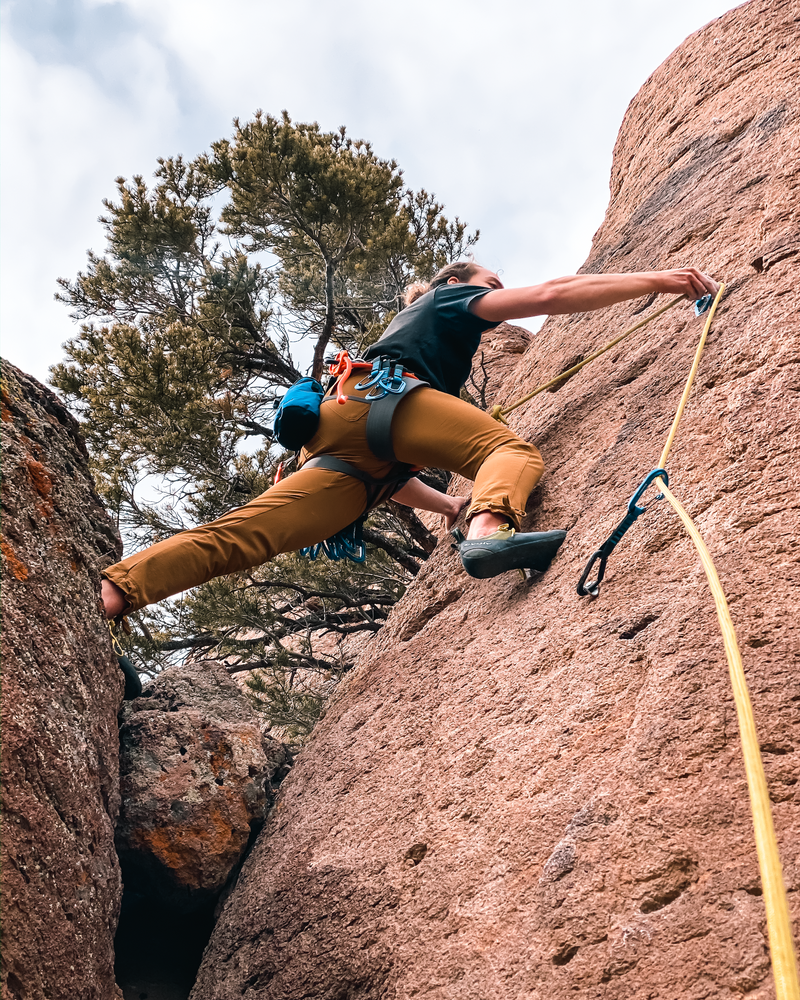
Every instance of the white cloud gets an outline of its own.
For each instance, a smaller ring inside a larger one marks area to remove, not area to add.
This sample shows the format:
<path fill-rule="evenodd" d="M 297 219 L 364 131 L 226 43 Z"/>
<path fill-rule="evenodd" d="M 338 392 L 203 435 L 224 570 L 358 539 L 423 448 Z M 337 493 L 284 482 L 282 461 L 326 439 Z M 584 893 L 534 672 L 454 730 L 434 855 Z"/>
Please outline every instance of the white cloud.
<path fill-rule="evenodd" d="M 73 332 L 64 307 L 51 303 L 56 275 L 73 276 L 83 265 L 86 246 L 102 250 L 102 234 L 96 222 L 102 196 L 113 196 L 115 175 L 151 174 L 157 155 L 193 155 L 227 132 L 235 114 L 247 119 L 258 106 L 275 114 L 286 107 L 296 120 L 318 120 L 325 129 L 345 124 L 352 135 L 370 139 L 379 155 L 397 158 L 411 186 L 434 190 L 448 211 L 483 229 L 480 256 L 489 267 L 503 268 L 506 282 L 519 285 L 578 268 L 605 209 L 612 147 L 625 108 L 647 76 L 686 35 L 731 6 L 724 0 L 564 0 L 558 5 L 528 0 L 497 0 L 490 9 L 484 0 L 407 0 L 402 6 L 365 0 L 225 0 L 60 0 L 7 3 L 3 47 L 3 322 L 5 355 L 41 378 L 60 355 L 59 345 Z"/>
<path fill-rule="evenodd" d="M 131 105 L 106 92 L 88 72 L 69 65 L 41 65 L 5 32 L 2 43 L 2 88 L 6 96 L 2 125 L 3 160 L 2 165 L 2 322 L 5 357 L 44 380 L 48 366 L 61 358 L 60 344 L 74 331 L 64 306 L 53 302 L 57 276 L 73 277 L 84 264 L 87 247 L 103 248 L 102 230 L 97 221 L 103 196 L 113 196 L 115 176 L 140 171 L 148 173 L 175 125 L 178 107 L 167 85 L 162 57 L 138 37 L 117 54 L 117 68 L 137 94 Z"/>

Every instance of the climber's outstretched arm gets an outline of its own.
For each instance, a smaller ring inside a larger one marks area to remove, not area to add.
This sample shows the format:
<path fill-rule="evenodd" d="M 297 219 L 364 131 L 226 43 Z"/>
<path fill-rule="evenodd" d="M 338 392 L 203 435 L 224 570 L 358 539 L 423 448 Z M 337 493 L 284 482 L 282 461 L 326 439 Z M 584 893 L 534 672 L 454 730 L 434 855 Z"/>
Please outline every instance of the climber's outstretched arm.
<path fill-rule="evenodd" d="M 591 274 L 567 276 L 551 280 L 538 285 L 512 289 L 496 288 L 472 302 L 471 312 L 484 319 L 498 322 L 538 315 L 551 315 L 590 311 L 655 292 L 686 296 L 691 299 L 697 299 L 709 293 L 715 296 L 720 285 L 709 276 L 693 268 L 619 274 Z"/>
<path fill-rule="evenodd" d="M 419 509 L 441 514 L 445 517 L 445 525 L 447 529 L 453 526 L 459 514 L 468 501 L 466 497 L 444 494 L 424 484 L 417 478 L 413 478 L 394 494 L 392 499 L 405 505 Z"/>

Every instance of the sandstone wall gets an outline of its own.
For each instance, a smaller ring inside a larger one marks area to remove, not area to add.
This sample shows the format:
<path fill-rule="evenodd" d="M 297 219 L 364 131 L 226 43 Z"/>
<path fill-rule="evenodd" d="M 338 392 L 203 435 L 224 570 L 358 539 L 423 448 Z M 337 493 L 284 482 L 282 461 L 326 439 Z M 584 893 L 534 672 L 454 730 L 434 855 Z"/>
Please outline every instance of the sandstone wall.
<path fill-rule="evenodd" d="M 2 739 L 3 881 L 2 998 L 6 1000 L 100 1000 L 121 996 L 113 982 L 113 941 L 121 895 L 120 871 L 114 847 L 114 824 L 119 808 L 117 711 L 124 686 L 99 609 L 99 561 L 115 561 L 121 549 L 119 538 L 94 491 L 76 421 L 48 389 L 4 361 L 2 365 L 3 529 Z"/>
<path fill-rule="evenodd" d="M 701 325 L 688 306 L 672 311 L 635 339 L 513 415 L 512 426 L 541 447 L 549 471 L 529 503 L 528 529 L 569 528 L 568 538 L 551 571 L 528 587 L 513 574 L 481 583 L 467 578 L 447 544 L 439 547 L 341 692 L 290 776 L 213 934 L 193 995 L 194 1000 L 423 997 L 459 1000 L 580 997 L 680 1000 L 772 997 L 764 914 L 734 708 L 713 607 L 697 557 L 670 509 L 662 504 L 639 521 L 615 553 L 598 600 L 579 599 L 574 588 L 586 558 L 614 527 L 639 479 L 655 465 L 688 371 Z M 615 151 L 609 210 L 584 269 L 590 271 L 698 265 L 729 283 L 671 459 L 671 482 L 711 547 L 730 601 L 751 686 L 794 918 L 800 918 L 800 732 L 798 512 L 798 298 L 800 150 L 800 8 L 795 0 L 751 0 L 691 37 L 647 80 L 625 117 Z M 641 302 L 547 322 L 504 385 L 499 401 L 510 400 L 610 339 L 646 304 Z"/>

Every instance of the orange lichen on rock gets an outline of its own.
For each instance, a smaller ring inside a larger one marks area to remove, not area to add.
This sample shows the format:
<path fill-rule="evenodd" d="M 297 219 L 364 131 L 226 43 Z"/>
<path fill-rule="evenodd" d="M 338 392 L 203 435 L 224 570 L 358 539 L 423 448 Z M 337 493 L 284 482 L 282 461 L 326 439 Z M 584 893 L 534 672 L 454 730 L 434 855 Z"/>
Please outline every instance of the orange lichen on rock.
<path fill-rule="evenodd" d="M 34 459 L 29 459 L 27 463 L 28 472 L 32 483 L 35 489 L 43 499 L 48 499 L 52 490 L 53 484 L 53 477 L 47 470 L 42 463 Z"/>
<path fill-rule="evenodd" d="M 243 807 L 235 810 L 243 814 L 235 817 L 235 825 L 231 821 L 229 810 L 222 809 L 220 803 L 213 801 L 207 804 L 202 816 L 202 825 L 186 826 L 180 828 L 159 826 L 149 830 L 143 829 L 137 831 L 136 838 L 143 847 L 151 852 L 172 875 L 173 879 L 192 887 L 204 886 L 202 869 L 204 860 L 210 862 L 214 859 L 230 858 L 235 861 L 242 854 L 238 827 L 247 826 L 247 818 Z"/>
<path fill-rule="evenodd" d="M 28 579 L 29 571 L 23 562 L 18 558 L 10 544 L 3 538 L 0 542 L 2 550 L 2 554 L 7 562 L 12 573 L 17 580 L 24 581 Z"/>
<path fill-rule="evenodd" d="M 10 409 L 11 399 L 4 384 L 0 388 L 0 397 L 2 400 L 2 421 L 8 423 L 13 421 L 13 415 Z"/>
<path fill-rule="evenodd" d="M 51 496 L 53 485 L 53 476 L 42 463 L 32 458 L 28 458 L 26 466 L 32 485 L 41 498 L 36 505 L 36 510 L 41 518 L 49 518 L 53 511 L 53 506 Z"/>

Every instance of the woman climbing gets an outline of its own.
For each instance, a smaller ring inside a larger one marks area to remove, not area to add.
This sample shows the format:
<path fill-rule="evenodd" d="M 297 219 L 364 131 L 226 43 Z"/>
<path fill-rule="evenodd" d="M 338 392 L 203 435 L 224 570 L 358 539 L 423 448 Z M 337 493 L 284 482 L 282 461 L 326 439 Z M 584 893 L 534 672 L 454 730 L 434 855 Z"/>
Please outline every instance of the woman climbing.
<path fill-rule="evenodd" d="M 333 394 L 322 404 L 318 430 L 302 451 L 298 471 L 251 502 L 206 525 L 185 531 L 122 560 L 103 572 L 102 597 L 108 618 L 142 607 L 220 576 L 262 564 L 280 553 L 311 546 L 343 530 L 363 514 L 375 492 L 368 483 L 389 478 L 399 468 L 442 468 L 475 481 L 467 514 L 468 534 L 458 549 L 466 571 L 484 579 L 518 567 L 545 571 L 565 537 L 565 531 L 522 533 L 518 530 L 528 497 L 544 471 L 539 451 L 481 410 L 459 399 L 483 332 L 505 321 L 526 317 L 590 311 L 652 293 L 684 294 L 692 300 L 718 291 L 716 281 L 694 268 L 624 274 L 590 274 L 564 277 L 533 286 L 505 290 L 496 273 L 470 261 L 446 266 L 428 285 L 410 288 L 406 307 L 392 320 L 383 336 L 366 352 L 367 361 L 391 364 L 424 384 L 403 396 L 392 414 L 387 456 L 379 457 L 367 442 L 367 415 L 374 404 L 363 405 L 368 391 L 355 388 L 364 377 L 363 370 L 351 374 L 340 389 L 343 406 Z M 407 505 L 443 514 L 452 524 L 467 499 L 445 496 L 412 477 L 397 490 L 397 482 L 379 492 Z"/>

